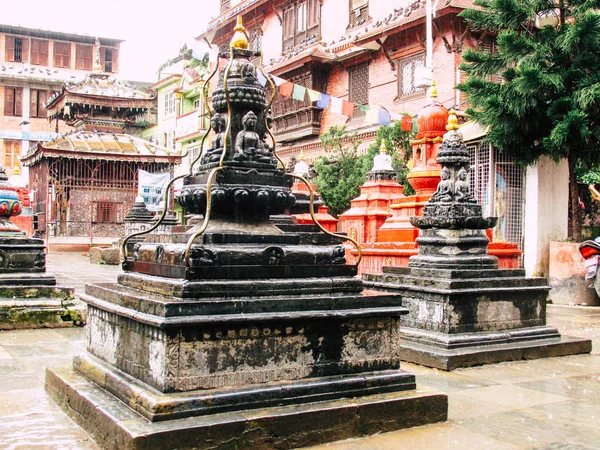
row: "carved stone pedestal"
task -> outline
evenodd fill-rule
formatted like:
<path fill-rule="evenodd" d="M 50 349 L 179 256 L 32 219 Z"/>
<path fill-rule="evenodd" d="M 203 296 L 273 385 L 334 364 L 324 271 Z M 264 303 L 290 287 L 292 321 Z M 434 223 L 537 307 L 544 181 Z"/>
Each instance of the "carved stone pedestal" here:
<path fill-rule="evenodd" d="M 50 395 L 105 448 L 229 448 L 234 443 L 252 448 L 285 448 L 446 420 L 447 396 L 416 391 L 415 376 L 399 369 L 399 317 L 407 313 L 396 294 L 365 292 L 353 266 L 346 266 L 342 246 L 326 243 L 307 245 L 296 232 L 273 235 L 247 234 L 221 234 L 212 232 L 202 236 L 200 244 L 194 247 L 191 267 L 183 267 L 182 258 L 185 246 L 175 234 L 173 244 L 137 244 L 135 254 L 116 283 L 88 285 L 83 299 L 88 303 L 88 353 L 75 358 L 73 369 L 47 371 L 47 389 Z"/>
<path fill-rule="evenodd" d="M 561 336 L 557 329 L 546 325 L 546 304 L 549 287 L 545 278 L 526 278 L 523 269 L 453 269 L 392 268 L 386 267 L 383 274 L 364 274 L 365 285 L 374 289 L 402 294 L 403 304 L 411 311 L 401 319 L 400 333 L 401 337 L 400 352 L 402 360 L 446 370 L 505 361 L 560 356 L 591 352 L 591 340 Z"/>
<path fill-rule="evenodd" d="M 0 237 L 0 329 L 14 329 L 67 327 L 77 325 L 82 325 L 85 321 L 85 308 L 83 304 L 75 299 L 73 295 L 73 288 L 57 286 L 55 277 L 45 272 L 45 250 L 43 240 L 34 238 L 16 237 Z"/>

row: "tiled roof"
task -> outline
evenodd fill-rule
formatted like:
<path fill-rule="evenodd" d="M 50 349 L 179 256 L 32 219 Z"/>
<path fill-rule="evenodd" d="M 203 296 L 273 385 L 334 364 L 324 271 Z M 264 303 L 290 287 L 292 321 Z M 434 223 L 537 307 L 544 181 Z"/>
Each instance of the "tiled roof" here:
<path fill-rule="evenodd" d="M 275 71 L 303 58 L 312 55 L 319 55 L 332 61 L 341 60 L 365 50 L 359 46 L 363 43 L 369 42 L 382 35 L 393 33 L 398 28 L 425 17 L 425 2 L 421 0 L 414 0 L 404 7 L 394 9 L 386 18 L 363 27 L 354 28 L 339 38 L 328 43 L 319 42 L 315 47 L 315 42 L 309 42 L 302 46 L 298 47 L 291 52 L 276 59 L 272 59 L 264 67 L 270 71 Z M 437 6 L 437 11 L 439 12 L 453 8 L 464 9 L 474 7 L 474 0 L 440 0 Z"/>
<path fill-rule="evenodd" d="M 131 86 L 125 84 L 114 78 L 110 78 L 108 74 L 102 73 L 91 73 L 86 76 L 84 80 L 78 83 L 65 85 L 65 91 L 74 94 L 78 94 L 82 95 L 86 94 L 95 96 L 126 99 L 153 99 L 156 94 L 152 92 L 147 92 L 139 90 Z"/>
<path fill-rule="evenodd" d="M 251 7 L 255 7 L 260 4 L 264 3 L 268 0 L 246 0 L 232 8 L 224 12 L 209 22 L 207 27 L 196 39 L 202 38 L 205 34 L 222 24 L 234 20 L 240 13 L 247 12 Z"/>
<path fill-rule="evenodd" d="M 293 51 L 277 59 L 273 59 L 264 67 L 271 71 L 275 71 L 280 68 L 288 65 L 293 62 L 295 62 L 307 57 L 311 57 L 318 58 L 322 60 L 333 60 L 336 56 L 328 50 L 322 43 L 316 43 L 316 44 Z"/>
<path fill-rule="evenodd" d="M 146 140 L 123 134 L 116 134 L 101 132 L 80 131 L 64 135 L 52 141 L 44 143 L 32 148 L 28 154 L 22 160 L 25 166 L 30 165 L 42 158 L 43 154 L 48 155 L 87 159 L 156 161 L 176 158 L 179 162 L 181 158 L 180 154 Z"/>
<path fill-rule="evenodd" d="M 29 81 L 53 83 L 60 83 L 75 82 L 82 79 L 86 76 L 86 72 L 70 70 L 68 69 L 42 67 L 33 65 L 5 62 L 0 64 L 0 79 L 13 79 Z"/>

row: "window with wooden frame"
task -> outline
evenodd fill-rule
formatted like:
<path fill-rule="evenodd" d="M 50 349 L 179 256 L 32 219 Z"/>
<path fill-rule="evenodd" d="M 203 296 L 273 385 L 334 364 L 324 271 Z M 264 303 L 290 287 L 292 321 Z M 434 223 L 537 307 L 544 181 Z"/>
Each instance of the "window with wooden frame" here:
<path fill-rule="evenodd" d="M 176 107 L 174 92 L 170 91 L 172 92 L 168 92 L 164 93 L 164 95 L 163 112 L 165 116 L 169 116 L 175 114 L 175 105 Z"/>
<path fill-rule="evenodd" d="M 171 130 L 165 133 L 165 139 L 166 143 L 165 146 L 166 148 L 171 150 L 175 150 L 175 130 Z"/>
<path fill-rule="evenodd" d="M 22 116 L 22 104 L 23 88 L 18 88 L 4 87 L 4 116 Z"/>
<path fill-rule="evenodd" d="M 248 30 L 249 42 L 249 49 L 253 51 L 258 52 L 262 50 L 262 30 L 260 25 L 255 25 Z M 251 60 L 252 63 L 258 66 L 260 63 L 260 57 L 256 57 Z"/>
<path fill-rule="evenodd" d="M 37 65 L 41 65 L 48 66 L 48 49 L 49 41 L 47 40 L 31 39 L 31 64 Z"/>
<path fill-rule="evenodd" d="M 93 46 L 89 45 L 77 44 L 76 47 L 76 69 L 81 70 L 85 70 L 92 71 L 93 50 Z"/>
<path fill-rule="evenodd" d="M 21 141 L 15 140 L 3 140 L 2 156 L 1 161 L 2 161 L 6 169 L 13 168 L 19 165 L 19 157 L 21 150 Z"/>
<path fill-rule="evenodd" d="M 349 16 L 349 27 L 359 26 L 365 23 L 369 18 L 369 0 L 349 0 L 350 13 Z"/>
<path fill-rule="evenodd" d="M 101 60 L 101 64 L 104 71 L 110 73 L 114 73 L 118 71 L 118 50 L 113 48 L 106 47 L 102 47 L 100 51 Z"/>
<path fill-rule="evenodd" d="M 221 0 L 220 7 L 220 12 L 222 13 L 228 10 L 231 6 L 231 1 L 229 0 Z"/>
<path fill-rule="evenodd" d="M 35 118 L 47 118 L 47 112 L 44 106 L 47 100 L 48 96 L 48 91 L 43 90 L 31 89 L 30 92 L 30 117 Z"/>
<path fill-rule="evenodd" d="M 11 62 L 28 62 L 29 58 L 29 38 L 25 38 L 13 36 L 6 36 L 5 41 L 5 60 Z"/>
<path fill-rule="evenodd" d="M 97 202 L 96 215 L 96 222 L 101 223 L 113 223 L 117 222 L 117 210 L 118 202 Z"/>
<path fill-rule="evenodd" d="M 365 62 L 348 68 L 349 82 L 349 101 L 362 105 L 368 105 L 369 101 L 369 62 Z M 353 118 L 361 118 L 367 114 L 357 106 L 355 106 L 354 114 Z"/>
<path fill-rule="evenodd" d="M 418 54 L 403 58 L 397 61 L 398 73 L 398 98 L 408 97 L 414 95 L 425 93 L 425 89 L 420 88 L 415 87 L 415 71 L 417 68 L 425 66 L 425 53 Z"/>
<path fill-rule="evenodd" d="M 315 39 L 320 38 L 320 0 L 294 0 L 284 5 L 282 10 L 283 26 L 283 31 L 282 35 L 283 43 L 283 52 L 285 53 L 297 46 Z"/>
<path fill-rule="evenodd" d="M 57 67 L 70 68 L 71 50 L 71 44 L 66 42 L 62 42 L 54 41 L 54 50 L 53 54 L 54 60 L 54 66 Z"/>

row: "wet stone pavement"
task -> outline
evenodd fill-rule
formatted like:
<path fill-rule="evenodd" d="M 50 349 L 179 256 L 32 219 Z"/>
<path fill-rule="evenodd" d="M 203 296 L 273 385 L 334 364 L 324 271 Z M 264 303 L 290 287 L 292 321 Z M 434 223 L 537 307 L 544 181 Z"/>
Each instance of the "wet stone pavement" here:
<path fill-rule="evenodd" d="M 444 423 L 310 447 L 314 450 L 463 449 L 600 449 L 600 308 L 549 306 L 548 323 L 558 327 L 563 335 L 587 337 L 593 339 L 593 353 L 589 355 L 505 363 L 457 370 L 450 373 L 405 363 L 402 368 L 417 375 L 417 385 L 449 393 L 449 420 Z M 99 449 L 90 437 L 69 418 L 46 395 L 43 384 L 45 367 L 69 366 L 73 355 L 85 349 L 85 330 L 81 328 L 11 331 L 0 331 L 0 449 Z M 59 283 L 75 287 L 81 293 L 86 282 L 115 281 L 120 267 L 91 265 L 80 253 L 50 253 L 48 257 L 48 271 L 56 275 Z"/>

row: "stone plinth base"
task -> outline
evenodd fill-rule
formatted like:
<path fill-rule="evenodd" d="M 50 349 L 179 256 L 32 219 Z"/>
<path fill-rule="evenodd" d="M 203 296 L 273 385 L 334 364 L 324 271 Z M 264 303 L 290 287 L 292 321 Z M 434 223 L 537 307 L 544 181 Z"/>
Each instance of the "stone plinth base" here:
<path fill-rule="evenodd" d="M 385 267 L 383 274 L 367 274 L 363 276 L 365 285 L 373 289 L 402 294 L 403 305 L 411 312 L 401 319 L 401 359 L 444 370 L 503 361 L 559 356 L 591 352 L 591 344 L 589 340 L 562 337 L 556 328 L 546 326 L 546 304 L 549 287 L 545 278 L 525 278 L 523 270 L 502 270 L 498 269 L 466 270 Z"/>
<path fill-rule="evenodd" d="M 401 359 L 414 363 L 443 370 L 449 371 L 459 368 L 510 361 L 527 360 L 590 353 L 592 348 L 590 340 L 565 336 L 552 338 L 524 340 L 518 339 L 511 341 L 511 333 L 507 333 L 507 340 L 503 343 L 489 343 L 480 345 L 451 348 L 445 348 L 414 342 L 403 338 L 401 345 Z M 483 340 L 487 337 L 491 337 L 494 333 L 481 333 L 480 336 Z"/>
<path fill-rule="evenodd" d="M 413 390 L 299 404 L 230 412 L 158 422 L 152 422 L 133 411 L 112 395 L 70 368 L 62 369 L 48 369 L 46 375 L 46 389 L 51 397 L 105 449 L 163 449 L 167 448 L 224 449 L 241 448 L 264 449 L 288 449 L 439 422 L 447 420 L 448 399 L 446 395 L 424 390 Z"/>
<path fill-rule="evenodd" d="M 6 273 L 0 275 L 0 329 L 21 329 L 66 327 L 84 325 L 86 318 L 86 312 L 85 305 L 73 297 L 73 288 L 56 286 L 56 279 L 52 275 L 44 273 Z"/>

